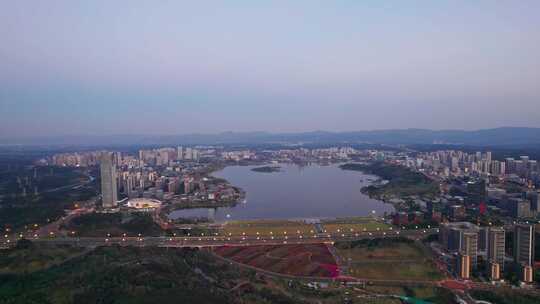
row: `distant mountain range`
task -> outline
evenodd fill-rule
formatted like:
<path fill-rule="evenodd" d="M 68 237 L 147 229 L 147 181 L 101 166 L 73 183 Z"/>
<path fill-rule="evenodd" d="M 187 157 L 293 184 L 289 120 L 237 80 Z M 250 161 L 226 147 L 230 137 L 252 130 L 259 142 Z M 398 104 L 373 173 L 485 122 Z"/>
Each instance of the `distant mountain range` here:
<path fill-rule="evenodd" d="M 485 129 L 471 131 L 459 130 L 400 129 L 344 132 L 335 132 L 319 131 L 296 133 L 240 132 L 226 132 L 215 134 L 156 135 L 112 135 L 96 136 L 82 135 L 34 137 L 0 138 L 0 144 L 7 145 L 83 145 L 87 146 L 110 145 L 162 145 L 233 144 L 269 144 L 274 143 L 278 144 L 315 143 L 347 143 L 351 144 L 360 143 L 385 144 L 449 144 L 479 146 L 525 146 L 540 145 L 540 128 L 508 127 Z"/>

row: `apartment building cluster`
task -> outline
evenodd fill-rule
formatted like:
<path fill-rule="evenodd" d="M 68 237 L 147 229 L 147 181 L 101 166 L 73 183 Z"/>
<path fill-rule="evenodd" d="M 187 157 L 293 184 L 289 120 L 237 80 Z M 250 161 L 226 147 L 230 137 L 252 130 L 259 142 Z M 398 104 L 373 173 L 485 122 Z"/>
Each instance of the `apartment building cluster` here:
<path fill-rule="evenodd" d="M 288 162 L 301 161 L 321 161 L 344 160 L 349 159 L 350 156 L 358 154 L 358 150 L 351 147 L 332 147 L 326 148 L 309 149 L 305 148 L 289 149 L 268 150 L 258 151 L 247 150 L 227 151 L 223 151 L 221 154 L 222 159 L 226 161 L 258 160 L 267 161 L 271 160 L 276 161 Z"/>
<path fill-rule="evenodd" d="M 99 165 L 101 157 L 105 153 L 112 153 L 113 161 L 116 166 L 129 166 L 131 167 L 149 165 L 156 166 L 168 166 L 173 164 L 178 161 L 192 161 L 197 162 L 203 154 L 208 156 L 208 151 L 215 151 L 211 150 L 202 151 L 192 147 L 184 147 L 180 146 L 175 148 L 171 147 L 160 148 L 156 149 L 142 150 L 138 151 L 138 157 L 120 152 L 96 151 L 91 151 L 64 153 L 55 154 L 48 158 L 40 159 L 37 163 L 41 165 L 47 165 L 69 167 L 87 167 Z"/>
<path fill-rule="evenodd" d="M 515 218 L 535 218 L 540 212 L 540 192 L 536 189 L 528 189 L 523 192 L 516 192 L 510 193 L 504 189 L 495 185 L 491 185 L 486 188 L 487 200 L 491 206 L 495 206 L 507 212 L 511 216 Z"/>
<path fill-rule="evenodd" d="M 507 158 L 503 161 L 492 159 L 492 152 L 477 152 L 473 154 L 454 150 L 445 150 L 433 152 L 421 153 L 414 157 L 408 157 L 406 161 L 407 166 L 427 173 L 436 176 L 444 177 L 469 175 L 480 176 L 491 176 L 524 179 L 540 180 L 539 166 L 536 160 L 530 160 L 528 156 L 522 156 L 518 159 L 511 158 Z"/>
<path fill-rule="evenodd" d="M 265 151 L 274 159 L 286 161 L 304 160 L 307 161 L 324 161 L 341 160 L 345 160 L 358 153 L 358 151 L 351 147 L 332 147 L 328 148 L 324 148 L 310 149 L 305 148 L 291 149 L 283 149 L 272 151 Z"/>
<path fill-rule="evenodd" d="M 47 159 L 39 160 L 39 164 L 44 165 L 71 167 L 86 167 L 99 165 L 101 178 L 101 188 L 103 208 L 117 208 L 120 198 L 124 197 L 128 199 L 143 198 L 147 199 L 172 200 L 179 195 L 183 195 L 185 199 L 209 199 L 216 200 L 229 198 L 231 191 L 227 185 L 218 185 L 210 184 L 206 178 L 202 178 L 200 173 L 206 166 L 197 162 L 202 154 L 198 149 L 190 147 L 180 147 L 174 148 L 163 148 L 138 151 L 137 155 L 131 155 L 119 152 L 97 151 L 92 151 L 56 154 Z M 216 150 L 206 150 L 204 155 L 214 155 Z"/>
<path fill-rule="evenodd" d="M 40 160 L 41 163 L 47 165 L 59 166 L 68 167 L 86 167 L 98 165 L 99 163 L 101 155 L 106 151 L 92 151 L 88 152 L 61 153 L 53 155 L 49 158 Z"/>
<path fill-rule="evenodd" d="M 200 151 L 194 148 L 178 146 L 177 148 L 169 147 L 147 150 L 139 150 L 139 160 L 145 164 L 149 165 L 162 166 L 168 166 L 173 164 L 178 161 L 198 161 L 200 156 Z"/>
<path fill-rule="evenodd" d="M 469 279 L 472 272 L 479 270 L 480 258 L 484 264 L 485 275 L 493 281 L 501 280 L 503 271 L 514 271 L 519 274 L 520 280 L 525 283 L 531 283 L 533 280 L 534 246 L 534 226 L 529 224 L 517 224 L 513 225 L 513 248 L 512 252 L 513 258 L 511 263 L 506 261 L 506 230 L 502 227 L 480 227 L 468 222 L 454 222 L 441 224 L 439 231 L 439 241 L 443 249 L 448 253 L 452 254 L 455 261 L 455 271 L 458 276 L 463 279 Z"/>

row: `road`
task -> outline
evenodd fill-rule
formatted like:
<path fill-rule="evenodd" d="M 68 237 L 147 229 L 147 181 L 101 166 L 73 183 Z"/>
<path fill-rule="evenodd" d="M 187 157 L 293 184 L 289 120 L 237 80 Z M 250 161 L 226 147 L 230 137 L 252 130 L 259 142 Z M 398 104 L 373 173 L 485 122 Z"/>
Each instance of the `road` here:
<path fill-rule="evenodd" d="M 215 234 L 210 236 L 206 235 L 174 237 L 154 236 L 147 237 L 143 236 L 109 237 L 80 237 L 60 236 L 53 234 L 46 234 L 45 236 L 35 235 L 31 235 L 26 237 L 36 242 L 56 244 L 68 244 L 85 247 L 92 247 L 116 244 L 130 246 L 184 247 L 205 247 L 228 246 L 271 245 L 329 243 L 343 241 L 350 241 L 366 239 L 405 237 L 415 239 L 419 239 L 432 234 L 439 233 L 437 228 L 429 229 L 402 230 L 370 231 L 354 233 L 331 234 L 317 233 L 309 235 L 303 234 L 267 236 L 254 235 L 236 236 Z M 4 239 L 5 244 L 9 243 L 14 244 L 14 239 L 9 242 Z"/>

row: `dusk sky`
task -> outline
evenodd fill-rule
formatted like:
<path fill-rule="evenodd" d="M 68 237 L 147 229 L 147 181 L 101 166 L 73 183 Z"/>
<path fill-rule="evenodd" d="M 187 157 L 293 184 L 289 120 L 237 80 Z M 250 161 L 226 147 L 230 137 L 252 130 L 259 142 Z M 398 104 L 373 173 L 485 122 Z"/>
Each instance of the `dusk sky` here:
<path fill-rule="evenodd" d="M 16 1 L 0 2 L 0 137 L 77 134 L 178 134 L 204 132 L 247 131 L 295 132 L 317 130 L 339 131 L 401 128 L 472 129 L 511 126 L 540 127 L 540 1 L 233 1 Z"/>

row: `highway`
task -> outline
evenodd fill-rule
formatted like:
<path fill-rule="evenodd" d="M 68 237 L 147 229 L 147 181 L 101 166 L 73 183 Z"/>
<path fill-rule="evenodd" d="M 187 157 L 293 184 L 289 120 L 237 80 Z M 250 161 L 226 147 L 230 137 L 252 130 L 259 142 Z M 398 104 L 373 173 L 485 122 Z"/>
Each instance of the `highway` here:
<path fill-rule="evenodd" d="M 50 235 L 42 236 L 34 235 L 27 238 L 33 241 L 41 243 L 62 244 L 67 244 L 84 247 L 93 247 L 109 245 L 140 246 L 175 247 L 205 247 L 228 246 L 274 245 L 296 244 L 332 243 L 334 242 L 381 238 L 386 238 L 405 237 L 413 239 L 419 239 L 438 232 L 437 228 L 429 229 L 370 231 L 351 233 L 339 233 L 328 234 L 324 233 L 283 235 L 267 235 L 263 236 L 259 235 L 248 235 L 238 236 L 214 234 L 215 235 L 183 236 L 146 236 L 104 237 L 75 237 Z M 13 244 L 15 240 L 8 240 L 4 239 L 4 244 Z"/>

